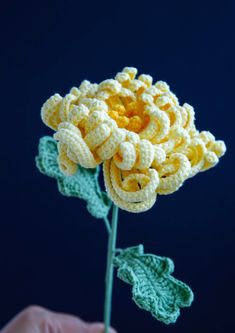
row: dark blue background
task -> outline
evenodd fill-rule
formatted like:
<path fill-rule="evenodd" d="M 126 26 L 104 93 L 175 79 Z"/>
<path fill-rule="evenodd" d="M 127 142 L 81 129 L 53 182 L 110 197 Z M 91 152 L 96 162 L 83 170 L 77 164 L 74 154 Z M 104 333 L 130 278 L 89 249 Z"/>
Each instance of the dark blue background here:
<path fill-rule="evenodd" d="M 158 322 L 146 312 L 138 309 L 131 300 L 131 288 L 115 278 L 112 324 L 121 332 L 203 333 L 232 332 L 234 325 L 234 205 L 234 159 L 232 144 L 235 136 L 234 129 L 234 1 L 139 1 L 134 2 L 108 1 L 2 1 L 0 6 L 1 14 L 1 118 L 1 164 L 0 285 L 0 325 L 4 324 L 17 312 L 29 304 L 39 304 L 54 310 L 73 313 L 91 321 L 102 320 L 103 311 L 104 278 L 107 237 L 102 221 L 91 218 L 86 211 L 84 203 L 78 200 L 65 198 L 58 193 L 55 181 L 42 175 L 36 170 L 34 161 L 39 138 L 52 132 L 43 125 L 40 119 L 40 106 L 54 91 L 64 94 L 74 85 L 79 85 L 81 80 L 86 79 L 96 82 L 112 77 L 125 66 L 136 66 L 141 73 L 151 74 L 155 79 L 167 81 L 182 103 L 186 101 L 195 107 L 197 128 L 211 130 L 218 139 L 224 139 L 229 150 L 217 167 L 190 180 L 174 195 L 160 196 L 154 208 L 146 213 L 135 215 L 121 211 L 117 246 L 122 247 L 144 243 L 146 251 L 170 257 L 175 261 L 175 276 L 188 283 L 195 291 L 195 300 L 191 308 L 182 310 L 182 315 L 175 325 L 166 326 Z"/>

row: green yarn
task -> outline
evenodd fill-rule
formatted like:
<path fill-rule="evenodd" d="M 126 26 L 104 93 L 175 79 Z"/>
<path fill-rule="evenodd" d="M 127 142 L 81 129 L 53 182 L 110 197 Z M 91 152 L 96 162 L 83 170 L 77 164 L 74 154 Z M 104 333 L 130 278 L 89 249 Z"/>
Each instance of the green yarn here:
<path fill-rule="evenodd" d="M 62 194 L 69 197 L 76 197 L 85 200 L 87 203 L 87 209 L 92 216 L 99 218 L 106 219 L 112 203 L 105 192 L 101 191 L 98 183 L 99 169 L 98 167 L 94 169 L 86 169 L 79 166 L 76 174 L 71 176 L 67 176 L 60 171 L 57 160 L 58 152 L 57 147 L 57 143 L 51 136 L 43 136 L 39 142 L 39 153 L 36 159 L 36 164 L 40 172 L 48 176 L 56 179 L 59 191 Z"/>
<path fill-rule="evenodd" d="M 120 250 L 113 260 L 113 265 L 118 268 L 117 273 L 120 279 L 132 285 L 132 297 L 134 301 L 139 307 L 148 311 L 157 319 L 167 324 L 174 323 L 177 319 L 180 313 L 180 307 L 185 307 L 190 306 L 193 300 L 193 294 L 191 290 L 187 285 L 173 277 L 174 265 L 171 259 L 150 254 L 144 254 L 144 248 L 142 244 L 138 246 L 132 247 Z M 69 197 L 76 197 L 85 200 L 87 204 L 87 209 L 92 216 L 104 219 L 107 225 L 108 232 L 110 229 L 108 214 L 112 203 L 105 192 L 101 192 L 98 181 L 99 168 L 91 169 L 86 169 L 79 166 L 76 174 L 72 176 L 67 176 L 60 171 L 57 159 L 58 156 L 57 143 L 51 136 L 45 136 L 40 139 L 39 146 L 39 153 L 36 159 L 36 164 L 41 173 L 56 179 L 60 193 Z M 111 230 L 110 235 L 110 244 L 108 254 L 108 259 L 107 272 L 111 272 L 106 278 L 105 325 L 105 332 L 109 330 L 111 306 L 112 272 L 113 271 L 112 260 L 115 250 L 115 244 L 116 232 L 116 228 Z M 116 226 L 117 220 L 117 213 L 113 217 Z M 118 209 L 114 207 L 116 213 Z"/>
<path fill-rule="evenodd" d="M 114 259 L 114 265 L 118 267 L 118 277 L 125 282 L 133 285 L 132 292 L 133 300 L 139 307 L 148 311 L 157 319 L 167 324 L 174 323 L 177 319 L 180 313 L 180 307 L 186 307 L 190 306 L 193 300 L 193 293 L 189 287 L 184 283 L 174 278 L 171 274 L 174 270 L 174 264 L 171 259 L 150 254 L 144 254 L 144 249 L 143 245 L 140 245 L 122 250 Z"/>
<path fill-rule="evenodd" d="M 111 231 L 110 231 L 108 244 L 107 259 L 106 275 L 105 280 L 105 292 L 104 313 L 104 320 L 105 328 L 104 333 L 109 333 L 111 317 L 112 303 L 113 278 L 114 267 L 113 260 L 115 255 L 116 247 L 117 230 L 118 220 L 118 207 L 114 204 L 113 203 L 112 216 Z"/>

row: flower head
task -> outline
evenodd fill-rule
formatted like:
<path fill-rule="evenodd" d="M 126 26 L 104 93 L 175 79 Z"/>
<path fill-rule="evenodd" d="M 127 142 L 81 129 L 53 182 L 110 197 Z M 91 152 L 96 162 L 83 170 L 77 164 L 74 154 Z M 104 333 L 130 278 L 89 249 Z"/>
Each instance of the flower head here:
<path fill-rule="evenodd" d="M 54 138 L 58 141 L 58 160 L 61 171 L 68 175 L 76 173 L 78 165 L 87 168 L 94 168 L 103 162 L 105 186 L 108 194 L 115 204 L 125 210 L 132 212 L 141 212 L 149 209 L 155 204 L 157 194 L 169 194 L 178 190 L 185 180 L 214 166 L 227 149 L 223 141 L 216 141 L 214 136 L 208 131 L 199 132 L 196 128 L 194 122 L 195 118 L 193 107 L 186 103 L 180 106 L 177 98 L 170 90 L 168 85 L 162 81 L 158 81 L 154 84 L 151 76 L 143 74 L 136 78 L 137 70 L 132 67 L 126 67 L 112 79 L 106 80 L 98 84 L 84 80 L 78 88 L 73 87 L 70 92 L 63 98 L 58 94 L 51 96 L 44 104 L 41 111 L 42 120 L 48 126 L 55 130 Z"/>

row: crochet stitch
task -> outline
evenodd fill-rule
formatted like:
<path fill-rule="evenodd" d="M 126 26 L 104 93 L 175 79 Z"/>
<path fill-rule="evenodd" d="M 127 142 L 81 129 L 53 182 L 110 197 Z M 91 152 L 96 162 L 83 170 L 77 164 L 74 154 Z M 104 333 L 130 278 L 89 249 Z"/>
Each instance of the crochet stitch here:
<path fill-rule="evenodd" d="M 174 323 L 177 319 L 180 313 L 180 307 L 186 307 L 190 306 L 193 300 L 193 294 L 191 290 L 187 285 L 171 276 L 174 270 L 174 264 L 171 259 L 150 254 L 144 254 L 144 249 L 143 245 L 138 245 L 140 246 L 131 247 L 121 251 L 121 253 L 114 259 L 114 263 L 118 268 L 118 277 L 125 282 L 133 285 L 132 290 L 133 299 L 139 307 L 148 311 L 157 319 L 167 324 Z"/>
<path fill-rule="evenodd" d="M 36 159 L 36 164 L 40 172 L 56 179 L 60 193 L 66 196 L 79 198 L 85 200 L 87 203 L 87 209 L 92 216 L 105 219 L 107 216 L 111 206 L 111 202 L 106 193 L 101 191 L 98 182 L 99 168 L 91 169 L 85 169 L 79 166 L 76 172 L 73 176 L 67 176 L 61 172 L 57 161 L 58 155 L 57 143 L 51 136 L 45 136 L 40 139 L 39 146 L 39 153 Z"/>
<path fill-rule="evenodd" d="M 74 87 L 63 99 L 59 94 L 52 95 L 44 104 L 41 111 L 42 121 L 55 131 L 54 138 L 59 142 L 58 147 L 59 156 L 58 160 L 61 171 L 68 176 L 76 173 L 78 166 L 86 168 L 94 168 L 102 162 L 106 189 L 109 196 L 116 205 L 125 210 L 132 212 L 142 212 L 151 208 L 156 200 L 157 194 L 169 194 L 178 190 L 185 180 L 216 165 L 220 157 L 226 152 L 224 141 L 216 141 L 214 136 L 210 132 L 204 131 L 200 132 L 196 129 L 194 121 L 195 120 L 193 107 L 186 103 L 180 106 L 177 98 L 170 90 L 166 82 L 158 81 L 154 84 L 151 76 L 143 74 L 136 78 L 137 69 L 130 67 L 126 67 L 112 79 L 106 80 L 98 84 L 93 84 L 86 80 L 82 82 L 78 89 Z"/>
<path fill-rule="evenodd" d="M 104 316 L 105 333 L 109 333 L 111 314 L 111 306 L 114 266 L 117 266 L 118 278 L 132 285 L 132 298 L 139 307 L 148 311 L 157 319 L 167 324 L 175 322 L 180 314 L 180 308 L 190 306 L 193 300 L 193 293 L 187 285 L 173 277 L 174 263 L 168 258 L 144 253 L 143 245 L 116 250 L 116 244 L 118 217 L 118 207 L 130 212 L 144 212 L 153 206 L 158 194 L 165 195 L 177 191 L 187 179 L 216 165 L 227 149 L 223 141 L 216 141 L 214 136 L 208 131 L 199 132 L 196 128 L 193 107 L 186 103 L 180 106 L 177 97 L 171 92 L 166 82 L 158 81 L 153 84 L 152 76 L 143 74 L 136 78 L 137 68 L 126 67 L 112 79 L 106 80 L 98 84 L 84 80 L 78 88 L 73 87 L 64 98 L 57 94 L 50 97 L 42 106 L 41 115 L 43 122 L 55 131 L 54 138 L 47 136 L 40 139 L 38 155 L 36 159 L 37 168 L 43 173 L 57 180 L 59 190 L 63 195 L 77 197 L 86 201 L 88 210 L 95 218 L 103 218 L 109 235 L 107 258 Z M 99 166 L 102 162 L 106 193 L 101 191 L 98 182 Z M 113 200 L 112 222 L 110 226 L 108 214 Z"/>

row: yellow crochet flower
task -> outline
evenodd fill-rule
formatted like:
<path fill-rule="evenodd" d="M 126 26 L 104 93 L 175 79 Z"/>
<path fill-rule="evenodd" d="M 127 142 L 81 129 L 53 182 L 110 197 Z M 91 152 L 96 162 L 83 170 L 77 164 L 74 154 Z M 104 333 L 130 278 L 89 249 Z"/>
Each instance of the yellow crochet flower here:
<path fill-rule="evenodd" d="M 47 100 L 43 106 L 41 112 L 42 119 L 45 124 L 55 130 L 54 138 L 58 141 L 58 160 L 60 168 L 65 174 L 70 175 L 75 173 L 78 165 L 87 168 L 94 168 L 99 164 L 103 163 L 105 185 L 109 196 L 118 207 L 131 212 L 142 212 L 151 208 L 155 202 L 157 194 L 169 194 L 179 189 L 185 180 L 204 170 L 211 168 L 218 162 L 218 158 L 225 153 L 226 147 L 223 141 L 216 141 L 213 135 L 208 131 L 199 132 L 196 128 L 194 122 L 194 110 L 189 104 L 179 105 L 177 97 L 170 90 L 166 82 L 158 81 L 153 85 L 151 76 L 143 74 L 136 79 L 137 68 L 126 67 L 112 79 L 106 80 L 98 84 L 93 84 L 86 80 L 82 82 L 78 89 L 74 87 L 63 99 L 58 93 L 54 95 Z"/>

